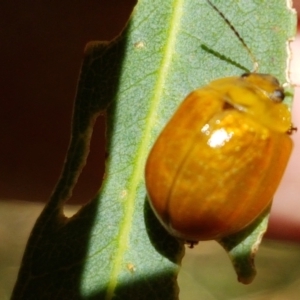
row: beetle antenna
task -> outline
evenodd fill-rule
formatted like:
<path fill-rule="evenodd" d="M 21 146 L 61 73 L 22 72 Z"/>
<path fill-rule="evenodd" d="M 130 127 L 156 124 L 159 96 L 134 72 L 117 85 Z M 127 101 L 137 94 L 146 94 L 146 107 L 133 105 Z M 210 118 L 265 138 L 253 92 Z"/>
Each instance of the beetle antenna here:
<path fill-rule="evenodd" d="M 247 51 L 253 63 L 253 71 L 251 72 L 256 73 L 258 70 L 258 63 L 256 58 L 247 45 L 244 40 L 240 35 L 238 32 L 227 18 L 210 0 L 207 0 L 208 3 L 221 17 L 231 29 L 237 37 Z"/>

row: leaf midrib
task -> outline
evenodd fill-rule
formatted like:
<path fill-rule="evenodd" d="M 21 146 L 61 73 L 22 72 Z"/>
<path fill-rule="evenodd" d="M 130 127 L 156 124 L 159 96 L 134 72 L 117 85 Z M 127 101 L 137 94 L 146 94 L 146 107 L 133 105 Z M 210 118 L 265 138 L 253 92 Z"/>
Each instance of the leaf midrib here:
<path fill-rule="evenodd" d="M 145 160 L 149 150 L 149 145 L 151 141 L 151 133 L 152 129 L 155 125 L 156 115 L 160 101 L 161 101 L 164 87 L 169 73 L 173 54 L 176 42 L 176 37 L 178 33 L 183 10 L 182 9 L 184 0 L 175 0 L 173 3 L 173 12 L 169 24 L 169 31 L 167 35 L 168 39 L 166 41 L 164 49 L 160 68 L 159 69 L 152 99 L 150 99 L 150 107 L 149 112 L 146 118 L 145 126 L 145 130 L 139 145 L 137 153 L 135 167 L 133 172 L 129 179 L 128 184 L 129 188 L 128 190 L 127 199 L 123 202 L 125 206 L 124 217 L 118 238 L 118 245 L 114 260 L 109 282 L 105 298 L 107 300 L 112 299 L 118 280 L 118 276 L 123 266 L 122 261 L 127 248 L 129 238 L 132 224 L 132 217 L 134 212 L 137 187 L 142 179 L 143 181 Z"/>

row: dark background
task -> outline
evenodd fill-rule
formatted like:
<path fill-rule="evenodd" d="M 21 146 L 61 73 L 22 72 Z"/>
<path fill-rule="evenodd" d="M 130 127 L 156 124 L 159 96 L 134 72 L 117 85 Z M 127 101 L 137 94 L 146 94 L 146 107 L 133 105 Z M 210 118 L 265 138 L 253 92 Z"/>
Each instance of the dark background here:
<path fill-rule="evenodd" d="M 136 0 L 101 0 L 77 1 L 66 0 L 62 1 L 0 1 L 0 104 L 0 199 L 17 199 L 35 201 L 46 201 L 50 195 L 60 173 L 69 142 L 72 110 L 78 76 L 83 55 L 83 51 L 86 43 L 92 40 L 110 40 L 120 33 L 128 19 Z M 103 161 L 99 161 L 99 155 L 104 155 L 104 121 L 100 119 L 97 124 L 87 165 L 74 192 L 72 203 L 77 202 L 81 199 L 91 197 L 97 190 L 100 184 L 104 166 Z"/>

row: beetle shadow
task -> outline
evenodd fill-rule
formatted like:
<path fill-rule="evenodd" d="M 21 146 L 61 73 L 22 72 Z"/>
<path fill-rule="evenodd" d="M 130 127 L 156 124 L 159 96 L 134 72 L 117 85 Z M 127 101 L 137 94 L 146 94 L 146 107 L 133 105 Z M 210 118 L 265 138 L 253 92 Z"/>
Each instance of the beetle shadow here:
<path fill-rule="evenodd" d="M 219 59 L 225 61 L 230 64 L 244 71 L 245 72 L 250 73 L 251 71 L 237 62 L 232 60 L 232 59 L 210 48 L 204 44 L 201 44 L 200 48 L 207 52 L 213 55 Z"/>
<path fill-rule="evenodd" d="M 151 243 L 158 253 L 167 258 L 174 263 L 178 264 L 184 254 L 184 241 L 179 240 L 169 234 L 165 228 L 161 225 L 150 206 L 149 202 L 146 195 L 144 205 L 144 217 L 146 229 L 149 239 Z"/>

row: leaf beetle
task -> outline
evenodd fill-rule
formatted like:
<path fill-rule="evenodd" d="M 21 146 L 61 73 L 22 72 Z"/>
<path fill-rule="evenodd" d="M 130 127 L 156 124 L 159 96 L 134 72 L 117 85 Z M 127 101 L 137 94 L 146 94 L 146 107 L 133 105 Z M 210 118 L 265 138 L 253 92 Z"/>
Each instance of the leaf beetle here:
<path fill-rule="evenodd" d="M 158 137 L 147 159 L 145 170 L 145 179 L 150 205 L 163 226 L 174 236 L 185 241 L 194 242 L 201 240 L 218 240 L 242 230 L 250 224 L 266 209 L 271 205 L 272 199 L 282 177 L 292 150 L 292 142 L 289 136 L 292 127 L 290 111 L 284 103 L 284 91 L 278 80 L 270 75 L 255 72 L 246 73 L 241 76 L 218 79 L 190 93 L 184 100 Z M 251 54 L 246 44 L 222 13 L 218 12 L 234 31 L 241 42 Z M 212 2 L 207 2 L 216 10 Z"/>

